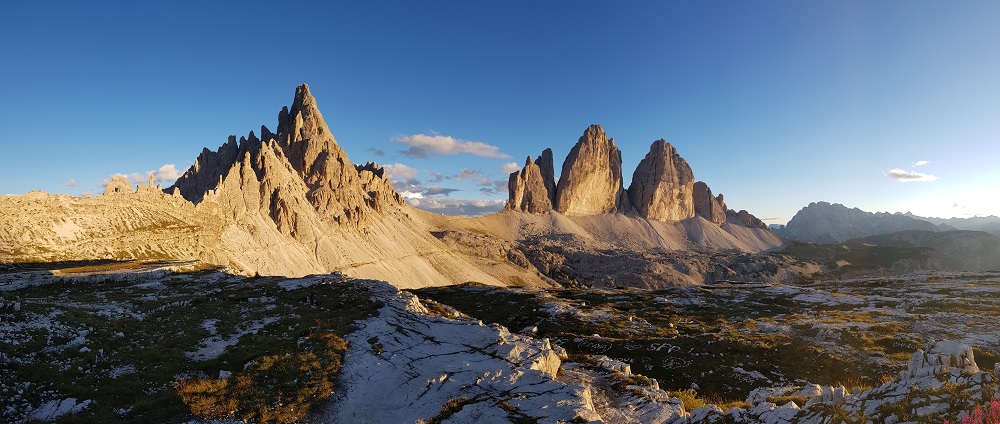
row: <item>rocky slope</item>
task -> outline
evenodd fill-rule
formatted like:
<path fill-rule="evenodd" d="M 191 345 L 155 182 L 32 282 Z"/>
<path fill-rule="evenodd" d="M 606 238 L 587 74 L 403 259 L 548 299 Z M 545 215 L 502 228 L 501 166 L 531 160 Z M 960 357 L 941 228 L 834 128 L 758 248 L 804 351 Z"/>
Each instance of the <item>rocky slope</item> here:
<path fill-rule="evenodd" d="M 849 208 L 840 204 L 824 202 L 814 202 L 803 208 L 783 227 L 776 227 L 775 232 L 784 237 L 798 241 L 817 243 L 837 243 L 856 238 L 907 230 L 941 231 L 954 229 L 947 226 L 940 226 L 902 214 L 874 213 L 863 211 L 857 208 Z"/>

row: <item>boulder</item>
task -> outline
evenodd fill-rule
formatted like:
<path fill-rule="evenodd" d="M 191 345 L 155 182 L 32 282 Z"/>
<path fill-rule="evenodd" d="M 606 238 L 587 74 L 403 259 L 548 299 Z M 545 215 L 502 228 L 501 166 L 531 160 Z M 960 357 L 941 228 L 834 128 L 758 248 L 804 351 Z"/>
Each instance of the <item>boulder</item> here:
<path fill-rule="evenodd" d="M 600 125 L 591 125 L 579 139 L 568 155 L 562 166 L 562 172 L 556 188 L 556 211 L 568 216 L 582 216 L 612 213 L 627 210 L 628 200 L 623 187 L 621 168 L 621 154 L 613 139 L 609 139 Z"/>

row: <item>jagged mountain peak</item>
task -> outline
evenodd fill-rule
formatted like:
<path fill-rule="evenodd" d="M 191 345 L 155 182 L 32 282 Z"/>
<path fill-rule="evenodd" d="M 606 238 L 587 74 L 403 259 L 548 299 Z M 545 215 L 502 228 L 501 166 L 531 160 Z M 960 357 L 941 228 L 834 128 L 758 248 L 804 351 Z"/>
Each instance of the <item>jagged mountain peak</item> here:
<path fill-rule="evenodd" d="M 195 203 L 201 202 L 209 192 L 217 192 L 223 187 L 232 192 L 230 196 L 242 198 L 241 191 L 255 189 L 244 184 L 259 185 L 255 190 L 272 197 L 260 208 L 270 209 L 269 214 L 278 222 L 285 218 L 278 217 L 295 212 L 283 207 L 281 213 L 273 210 L 284 204 L 276 199 L 288 195 L 291 185 L 304 185 L 305 199 L 322 218 L 337 224 L 363 225 L 369 215 L 397 208 L 403 204 L 401 199 L 381 172 L 374 167 L 356 167 L 348 158 L 346 153 L 337 143 L 306 84 L 297 86 L 291 108 L 283 107 L 278 117 L 277 133 L 272 133 L 265 125 L 260 128 L 260 138 L 252 131 L 237 142 L 234 135 L 215 152 L 205 149 L 196 161 L 168 191 L 179 188 L 182 196 Z M 242 184 L 222 184 L 231 175 Z M 266 144 L 269 154 L 260 157 L 261 148 Z M 249 167 L 257 177 L 245 178 Z M 363 175 L 363 171 L 372 171 Z"/>

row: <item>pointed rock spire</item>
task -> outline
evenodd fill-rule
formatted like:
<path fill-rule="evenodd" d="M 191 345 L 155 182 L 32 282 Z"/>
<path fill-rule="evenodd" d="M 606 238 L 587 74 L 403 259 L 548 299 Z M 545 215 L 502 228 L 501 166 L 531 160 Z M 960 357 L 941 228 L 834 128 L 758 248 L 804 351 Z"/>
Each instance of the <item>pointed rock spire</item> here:
<path fill-rule="evenodd" d="M 562 171 L 556 190 L 556 210 L 568 216 L 593 215 L 622 211 L 627 209 L 627 198 L 624 193 L 621 170 L 621 154 L 613 139 L 609 139 L 601 126 L 596 124 L 590 126 L 572 149 L 563 164 Z"/>
<path fill-rule="evenodd" d="M 650 150 L 635 170 L 628 192 L 631 203 L 638 215 L 652 220 L 669 221 L 677 221 L 693 217 L 695 213 L 693 194 L 694 177 L 690 167 L 684 159 L 680 157 L 675 148 L 664 140 L 660 139 L 652 143 Z"/>
<path fill-rule="evenodd" d="M 277 140 L 295 169 L 304 176 L 309 174 L 322 152 L 343 153 L 338 145 L 318 108 L 316 100 L 311 94 L 307 84 L 303 84 L 297 87 L 291 109 L 283 107 L 279 115 Z"/>
<path fill-rule="evenodd" d="M 554 174 L 553 154 L 551 148 L 546 148 L 539 157 L 536 158 L 535 163 L 539 168 L 540 174 L 548 196 L 551 205 L 555 206 L 556 200 L 556 184 Z"/>
<path fill-rule="evenodd" d="M 712 192 L 705 182 L 699 181 L 692 186 L 694 190 L 693 195 L 694 205 L 696 214 L 718 225 L 726 224 L 727 210 L 721 193 L 716 197 L 712 197 Z"/>
<path fill-rule="evenodd" d="M 533 213 L 547 213 L 553 210 L 552 203 L 554 186 L 550 192 L 542 167 L 537 163 L 544 160 L 545 152 L 533 163 L 531 156 L 527 157 L 525 165 L 520 171 L 516 171 L 510 174 L 508 185 L 509 199 L 504 209 Z M 549 182 L 552 182 L 551 157 L 551 150 L 547 149 L 549 164 Z"/>

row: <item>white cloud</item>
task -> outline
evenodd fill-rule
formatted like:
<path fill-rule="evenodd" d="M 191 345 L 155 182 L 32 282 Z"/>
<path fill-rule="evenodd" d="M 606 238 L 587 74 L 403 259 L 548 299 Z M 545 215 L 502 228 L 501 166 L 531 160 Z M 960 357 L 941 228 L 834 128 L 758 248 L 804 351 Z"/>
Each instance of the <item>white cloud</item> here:
<path fill-rule="evenodd" d="M 405 191 L 401 191 L 399 194 L 405 199 L 420 199 L 424 198 L 423 194 L 419 192 Z"/>
<path fill-rule="evenodd" d="M 419 171 L 416 169 L 401 163 L 384 164 L 383 167 L 391 182 L 401 185 L 403 184 L 410 185 L 420 185 L 420 183 L 415 177 Z"/>
<path fill-rule="evenodd" d="M 884 173 L 887 176 L 901 182 L 925 182 L 937 180 L 937 176 L 911 171 L 906 171 L 899 168 L 895 168 Z"/>
<path fill-rule="evenodd" d="M 500 168 L 500 171 L 503 173 L 508 174 L 519 171 L 522 167 L 515 162 L 504 163 Z"/>
<path fill-rule="evenodd" d="M 64 188 L 70 188 L 77 187 L 78 185 L 74 178 L 70 178 L 70 179 L 62 184 L 63 189 Z"/>
<path fill-rule="evenodd" d="M 499 147 L 476 141 L 461 140 L 450 136 L 416 134 L 396 137 L 394 141 L 409 145 L 408 149 L 400 152 L 406 156 L 416 158 L 426 158 L 431 156 L 467 153 L 482 157 L 497 158 L 509 158 L 510 156 L 501 152 Z"/>
<path fill-rule="evenodd" d="M 505 200 L 476 200 L 444 198 L 425 198 L 423 199 L 406 199 L 407 203 L 415 207 L 426 210 L 447 215 L 473 217 L 486 215 L 498 212 L 504 208 Z"/>
<path fill-rule="evenodd" d="M 915 166 L 913 167 L 926 165 L 930 163 L 930 161 L 924 160 L 919 160 L 912 165 Z"/>
<path fill-rule="evenodd" d="M 176 168 L 175 164 L 166 164 L 154 171 L 147 171 L 147 180 L 149 175 L 153 175 L 155 180 L 162 183 L 171 183 L 171 184 L 181 177 L 182 173 Z"/>

